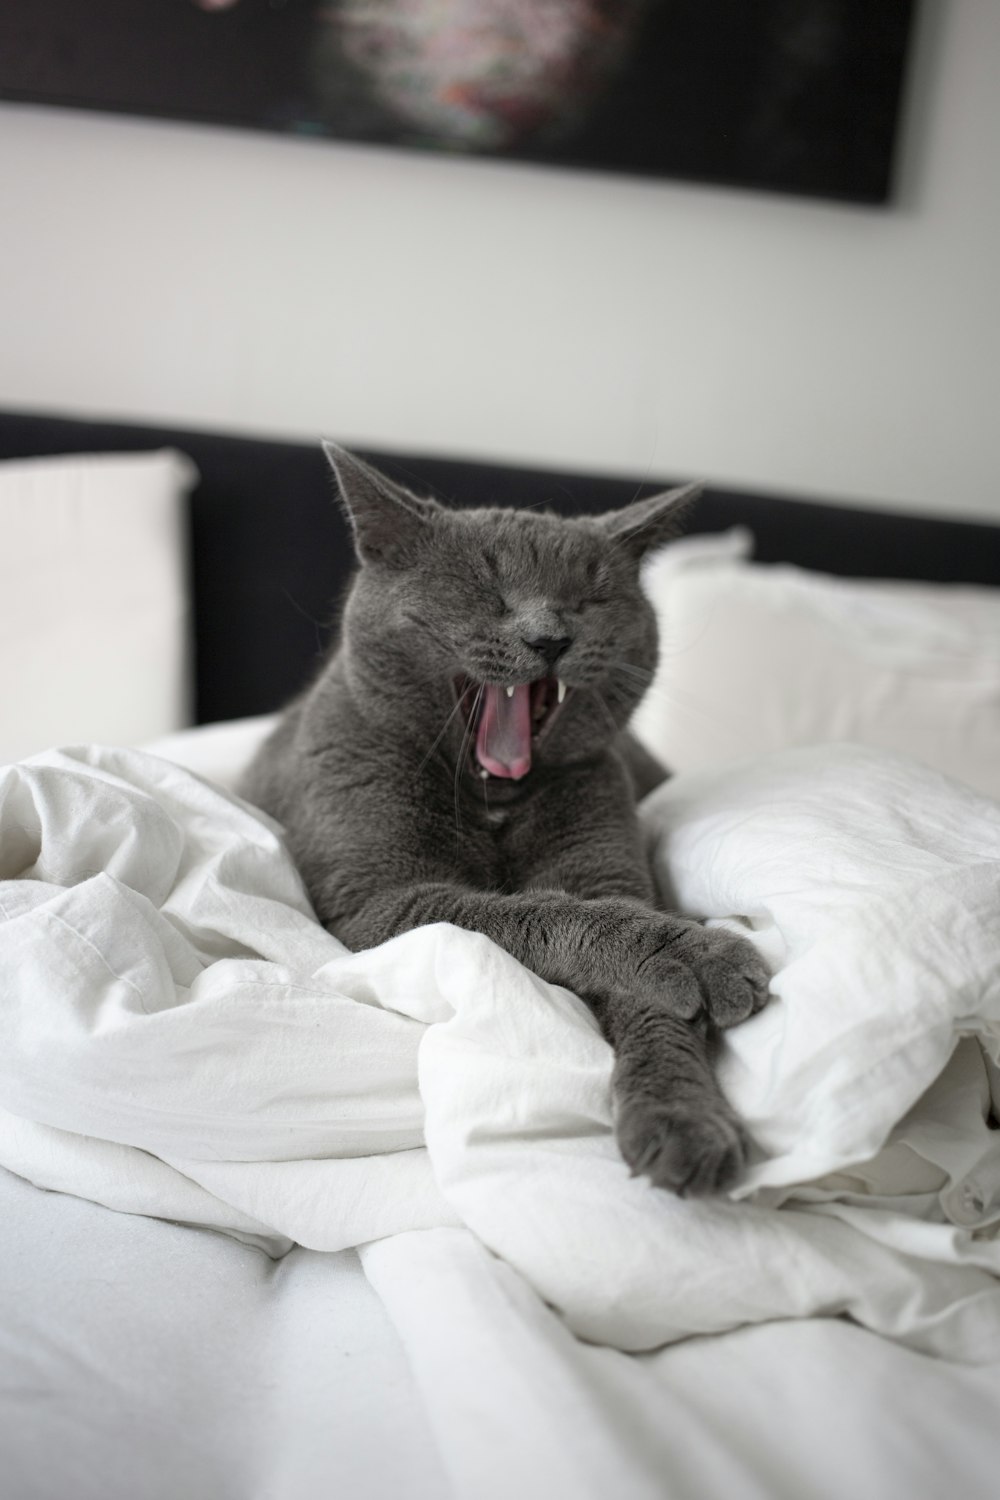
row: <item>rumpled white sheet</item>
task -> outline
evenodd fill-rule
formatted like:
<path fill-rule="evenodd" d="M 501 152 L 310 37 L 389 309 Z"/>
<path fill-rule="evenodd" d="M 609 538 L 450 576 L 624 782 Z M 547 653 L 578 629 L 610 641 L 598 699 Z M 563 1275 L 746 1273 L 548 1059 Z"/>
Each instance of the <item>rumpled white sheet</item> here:
<path fill-rule="evenodd" d="M 1000 1036 L 1000 808 L 911 763 L 853 749 L 794 752 L 710 776 L 678 778 L 646 804 L 659 858 L 686 910 L 742 922 L 776 965 L 773 1006 L 728 1039 L 722 1077 L 770 1157 L 753 1171 L 756 1202 L 683 1203 L 628 1177 L 610 1136 L 609 1052 L 579 1000 L 531 974 L 484 938 L 437 924 L 354 956 L 319 928 L 274 828 L 236 799 L 167 762 L 139 752 L 91 748 L 49 753 L 0 772 L 0 1163 L 33 1181 L 121 1209 L 219 1228 L 280 1253 L 295 1241 L 320 1250 L 365 1243 L 417 1229 L 463 1227 L 515 1267 L 582 1337 L 630 1350 L 773 1318 L 840 1312 L 922 1349 L 972 1361 L 991 1359 L 1000 1337 L 1000 1134 L 985 1125 Z"/>

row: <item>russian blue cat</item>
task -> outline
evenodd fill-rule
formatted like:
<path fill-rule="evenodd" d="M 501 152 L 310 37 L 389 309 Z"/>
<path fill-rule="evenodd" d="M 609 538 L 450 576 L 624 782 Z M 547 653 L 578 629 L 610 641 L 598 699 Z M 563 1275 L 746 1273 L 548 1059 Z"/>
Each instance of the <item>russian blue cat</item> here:
<path fill-rule="evenodd" d="M 626 726 L 653 673 L 658 652 L 655 616 L 639 585 L 641 557 L 673 536 L 696 487 L 668 492 L 598 518 L 562 518 L 539 510 L 453 509 L 413 495 L 346 451 L 326 445 L 352 525 L 359 563 L 344 609 L 339 641 L 312 684 L 290 705 L 248 772 L 243 792 L 282 823 L 320 920 L 352 949 L 363 949 L 425 923 L 445 921 L 484 933 L 540 976 L 572 989 L 589 1005 L 614 1052 L 615 1133 L 625 1161 L 660 1187 L 691 1195 L 722 1190 L 735 1180 L 744 1162 L 746 1135 L 718 1088 L 710 1061 L 714 1034 L 754 1013 L 766 1000 L 768 976 L 754 949 L 743 940 L 659 908 L 636 813 L 637 798 L 665 774 L 627 733 Z"/>

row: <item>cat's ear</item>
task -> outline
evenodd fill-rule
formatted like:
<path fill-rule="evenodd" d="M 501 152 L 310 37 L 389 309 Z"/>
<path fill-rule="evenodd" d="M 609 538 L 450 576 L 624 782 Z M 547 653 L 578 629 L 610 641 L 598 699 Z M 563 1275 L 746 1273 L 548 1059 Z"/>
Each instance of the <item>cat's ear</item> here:
<path fill-rule="evenodd" d="M 705 484 L 698 482 L 678 487 L 635 502 L 617 511 L 609 513 L 600 518 L 606 532 L 615 542 L 628 548 L 635 556 L 640 557 L 677 536 L 683 521 L 703 491 Z"/>
<path fill-rule="evenodd" d="M 330 441 L 324 441 L 322 447 L 336 478 L 340 496 L 351 524 L 357 553 L 361 562 L 379 562 L 398 567 L 410 566 L 415 560 L 439 509 L 434 501 L 420 499 L 345 449 Z"/>

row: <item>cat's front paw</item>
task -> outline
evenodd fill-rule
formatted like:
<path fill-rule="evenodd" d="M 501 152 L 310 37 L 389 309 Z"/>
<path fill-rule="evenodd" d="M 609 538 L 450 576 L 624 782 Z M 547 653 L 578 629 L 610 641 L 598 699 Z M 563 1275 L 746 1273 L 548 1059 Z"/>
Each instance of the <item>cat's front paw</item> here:
<path fill-rule="evenodd" d="M 722 929 L 709 929 L 690 919 L 648 913 L 636 927 L 634 946 L 634 991 L 642 1001 L 677 1018 L 692 1020 L 705 1015 L 716 1029 L 726 1029 L 750 1017 L 766 1004 L 770 977 L 767 966 L 747 939 Z"/>
<path fill-rule="evenodd" d="M 684 960 L 695 973 L 707 1015 L 717 1028 L 726 1029 L 744 1021 L 761 1009 L 767 1003 L 770 977 L 769 970 L 753 945 L 739 935 L 723 930 L 694 926 L 688 935 L 684 948 Z"/>
<path fill-rule="evenodd" d="M 707 1109 L 635 1094 L 619 1102 L 614 1129 L 621 1153 L 634 1175 L 646 1175 L 655 1186 L 683 1197 L 706 1196 L 724 1192 L 736 1183 L 746 1162 L 748 1139 L 738 1119 L 721 1101 Z"/>

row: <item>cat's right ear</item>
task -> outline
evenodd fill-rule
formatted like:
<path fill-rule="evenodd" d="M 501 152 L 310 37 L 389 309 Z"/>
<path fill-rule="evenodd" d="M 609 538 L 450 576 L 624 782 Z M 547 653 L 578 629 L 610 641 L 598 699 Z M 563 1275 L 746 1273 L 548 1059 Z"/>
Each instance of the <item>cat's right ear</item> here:
<path fill-rule="evenodd" d="M 336 478 L 340 496 L 351 524 L 357 553 L 361 562 L 377 562 L 396 567 L 409 566 L 415 561 L 421 545 L 427 538 L 437 506 L 435 502 L 418 498 L 345 449 L 330 441 L 324 441 L 322 447 Z"/>

